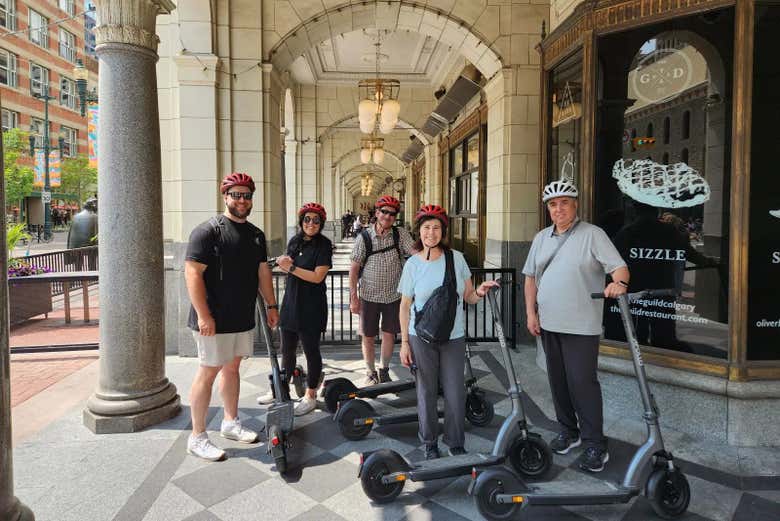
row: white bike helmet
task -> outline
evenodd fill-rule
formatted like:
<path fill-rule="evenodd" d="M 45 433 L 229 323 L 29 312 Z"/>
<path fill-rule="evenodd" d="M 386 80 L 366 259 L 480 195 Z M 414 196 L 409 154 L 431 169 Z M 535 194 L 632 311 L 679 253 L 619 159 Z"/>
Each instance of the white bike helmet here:
<path fill-rule="evenodd" d="M 543 191 L 542 201 L 546 202 L 551 199 L 558 197 L 565 196 L 576 198 L 578 197 L 578 190 L 572 183 L 567 180 L 557 180 L 546 185 Z"/>

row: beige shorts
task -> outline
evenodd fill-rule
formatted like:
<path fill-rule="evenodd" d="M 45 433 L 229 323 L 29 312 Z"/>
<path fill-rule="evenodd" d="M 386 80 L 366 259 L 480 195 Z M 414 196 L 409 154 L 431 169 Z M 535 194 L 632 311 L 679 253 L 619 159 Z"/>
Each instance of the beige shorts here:
<path fill-rule="evenodd" d="M 254 330 L 249 330 L 244 332 L 234 333 L 217 334 L 213 336 L 203 336 L 197 331 L 193 331 L 193 336 L 197 345 L 199 359 L 202 366 L 218 367 L 224 365 L 233 361 L 235 357 L 249 357 L 253 354 Z"/>

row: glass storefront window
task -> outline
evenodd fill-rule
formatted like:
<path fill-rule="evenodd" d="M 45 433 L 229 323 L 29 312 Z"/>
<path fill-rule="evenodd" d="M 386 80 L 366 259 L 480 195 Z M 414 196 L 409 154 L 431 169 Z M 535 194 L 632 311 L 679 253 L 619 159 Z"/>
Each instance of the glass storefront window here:
<path fill-rule="evenodd" d="M 755 14 L 755 32 L 752 105 L 750 217 L 747 360 L 780 360 L 780 305 L 777 300 L 780 293 L 780 188 L 776 160 L 779 141 L 776 126 L 780 118 L 780 66 L 776 51 L 780 46 L 780 5 L 757 3 Z"/>
<path fill-rule="evenodd" d="M 479 136 L 474 134 L 467 142 L 466 148 L 467 152 L 467 160 L 466 169 L 470 170 L 479 166 Z"/>
<path fill-rule="evenodd" d="M 564 61 L 553 69 L 550 78 L 550 93 L 551 121 L 548 180 L 565 179 L 572 181 L 578 186 L 580 181 L 579 170 L 582 121 L 582 61 L 581 54 L 577 53 Z"/>
<path fill-rule="evenodd" d="M 479 265 L 480 261 L 479 244 L 479 198 L 480 140 L 481 133 L 477 131 L 451 147 L 450 153 L 450 190 L 449 213 L 451 225 L 449 233 L 452 247 L 463 252 L 468 264 L 474 266 Z"/>
<path fill-rule="evenodd" d="M 730 112 L 731 86 L 733 27 L 733 10 L 724 10 L 708 17 L 696 16 L 676 19 L 673 26 L 668 23 L 607 36 L 599 40 L 600 90 L 596 153 L 595 220 L 608 234 L 627 263 L 631 274 L 630 292 L 650 289 L 671 291 L 669 295 L 647 298 L 631 305 L 640 344 L 678 352 L 724 359 L 728 356 L 728 272 Z M 626 341 L 615 300 L 605 303 L 605 340 Z"/>

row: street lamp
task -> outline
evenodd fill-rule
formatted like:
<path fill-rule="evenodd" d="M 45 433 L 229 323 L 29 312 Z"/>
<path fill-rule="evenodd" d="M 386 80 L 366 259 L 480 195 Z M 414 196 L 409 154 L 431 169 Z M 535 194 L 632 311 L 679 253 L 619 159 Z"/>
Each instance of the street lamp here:
<path fill-rule="evenodd" d="M 35 141 L 35 136 L 29 136 L 30 154 L 34 158 L 36 149 L 42 150 L 44 154 L 44 188 L 41 197 L 44 204 L 44 241 L 48 241 L 52 238 L 51 225 L 51 192 L 49 162 L 50 147 L 49 126 L 49 100 L 56 99 L 49 95 L 49 85 L 41 83 L 41 94 L 34 94 L 35 97 L 44 101 L 44 115 L 43 146 L 36 146 Z M 63 156 L 64 139 L 60 136 L 58 142 L 61 159 Z"/>
<path fill-rule="evenodd" d="M 76 84 L 80 101 L 80 111 L 83 118 L 86 114 L 86 106 L 88 102 L 96 102 L 98 98 L 94 92 L 87 92 L 87 82 L 89 74 L 88 70 L 84 65 L 81 59 L 76 59 L 76 65 L 73 70 L 73 74 L 76 79 Z"/>

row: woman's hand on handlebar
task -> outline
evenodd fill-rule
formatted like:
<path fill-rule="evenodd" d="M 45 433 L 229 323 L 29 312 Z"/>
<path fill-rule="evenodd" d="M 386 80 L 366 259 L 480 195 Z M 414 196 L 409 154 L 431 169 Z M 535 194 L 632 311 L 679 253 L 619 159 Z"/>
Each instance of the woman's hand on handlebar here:
<path fill-rule="evenodd" d="M 403 366 L 407 367 L 411 367 L 414 362 L 412 351 L 408 341 L 402 340 L 401 345 L 400 354 L 400 359 Z"/>
<path fill-rule="evenodd" d="M 289 270 L 293 263 L 293 259 L 287 255 L 283 255 L 276 258 L 276 262 L 279 267 L 285 271 L 289 271 Z"/>
<path fill-rule="evenodd" d="M 541 336 L 541 329 L 539 319 L 537 313 L 527 315 L 527 327 L 530 333 L 534 336 Z"/>
<path fill-rule="evenodd" d="M 500 285 L 499 281 L 493 280 L 489 280 L 482 282 L 476 291 L 478 297 L 482 298 L 487 295 L 490 290 L 495 287 L 499 287 Z"/>

